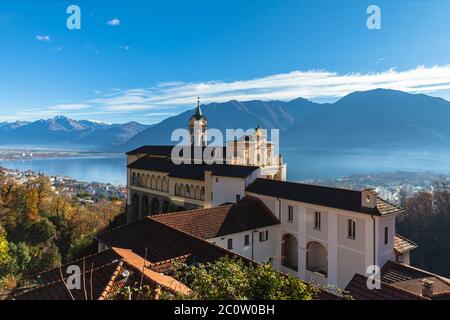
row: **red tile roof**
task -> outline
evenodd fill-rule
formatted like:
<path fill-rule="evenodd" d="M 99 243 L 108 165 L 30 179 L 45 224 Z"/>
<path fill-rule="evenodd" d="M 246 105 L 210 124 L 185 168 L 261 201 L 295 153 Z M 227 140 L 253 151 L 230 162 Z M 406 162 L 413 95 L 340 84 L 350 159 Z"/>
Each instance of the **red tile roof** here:
<path fill-rule="evenodd" d="M 356 300 L 424 300 L 424 298 L 420 296 L 393 286 L 384 282 L 380 282 L 380 289 L 369 289 L 367 286 L 367 277 L 359 274 L 355 274 L 350 282 L 347 286 L 345 290 L 347 292 Z"/>
<path fill-rule="evenodd" d="M 118 291 L 126 286 L 134 286 L 142 280 L 144 285 L 148 285 L 153 289 L 160 287 L 171 292 L 187 295 L 191 292 L 186 286 L 170 276 L 164 275 L 151 269 L 153 264 L 138 256 L 129 250 L 120 248 L 111 248 L 111 249 L 70 263 L 59 268 L 51 269 L 40 274 L 38 277 L 42 284 L 16 296 L 15 299 L 24 300 L 101 300 L 121 298 Z M 80 280 L 81 288 L 70 289 L 68 285 L 68 278 L 71 274 L 66 273 L 68 265 L 76 265 L 80 267 L 81 273 Z M 101 265 L 93 266 L 97 263 Z"/>
<path fill-rule="evenodd" d="M 450 298 L 450 279 L 432 273 L 409 265 L 388 261 L 381 270 L 381 277 L 382 281 L 401 289 L 408 291 L 417 295 L 421 295 L 422 292 L 423 280 L 429 280 L 433 281 L 433 294 L 432 299 L 437 299 L 445 297 Z"/>
<path fill-rule="evenodd" d="M 398 255 L 412 250 L 418 247 L 415 243 L 397 234 L 396 234 L 394 238 L 394 249 Z"/>
<path fill-rule="evenodd" d="M 270 226 L 280 224 L 280 222 L 264 204 L 258 199 L 251 197 L 245 197 L 237 204 L 226 205 L 205 209 L 201 209 L 170 213 L 151 216 L 150 218 L 172 226 L 173 227 L 203 239 L 208 239 Z"/>
<path fill-rule="evenodd" d="M 186 259 L 187 263 L 216 261 L 219 257 L 227 255 L 233 257 L 239 257 L 247 261 L 247 259 L 227 250 L 214 245 L 195 236 L 153 219 L 150 217 L 145 217 L 133 222 L 96 236 L 99 241 L 109 247 L 120 247 L 129 249 L 142 257 L 146 256 L 148 261 L 152 263 L 156 263 L 178 258 L 182 256 L 189 256 Z"/>

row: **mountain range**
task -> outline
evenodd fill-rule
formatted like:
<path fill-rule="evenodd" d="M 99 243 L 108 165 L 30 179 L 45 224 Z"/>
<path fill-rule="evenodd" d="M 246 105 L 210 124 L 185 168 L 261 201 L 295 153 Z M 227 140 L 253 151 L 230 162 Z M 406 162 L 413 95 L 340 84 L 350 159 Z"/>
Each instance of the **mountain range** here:
<path fill-rule="evenodd" d="M 336 148 L 340 149 L 357 148 L 373 149 L 388 148 L 429 149 L 450 147 L 450 102 L 443 99 L 420 94 L 412 94 L 394 90 L 376 89 L 368 91 L 352 93 L 333 103 L 319 104 L 300 98 L 288 102 L 280 101 L 250 101 L 240 102 L 235 100 L 222 103 L 212 103 L 201 107 L 208 120 L 208 128 L 214 127 L 224 132 L 226 128 L 254 128 L 258 125 L 266 129 L 276 128 L 280 129 L 280 149 L 325 149 Z M 186 128 L 187 121 L 194 111 L 190 110 L 167 119 L 135 135 L 125 143 L 118 146 L 118 150 L 125 151 L 147 144 L 174 144 L 170 140 L 172 131 L 176 128 Z"/>
<path fill-rule="evenodd" d="M 443 99 L 420 94 L 412 94 L 394 90 L 376 89 L 371 91 L 354 92 L 333 103 L 320 104 L 301 98 L 290 101 L 232 101 L 202 105 L 203 114 L 208 118 L 208 128 L 216 128 L 224 132 L 228 128 L 236 128 L 249 129 L 258 126 L 269 129 L 276 128 L 280 130 L 280 142 L 281 150 L 292 149 L 351 149 L 358 148 L 380 150 L 393 148 L 414 150 L 450 148 L 450 102 Z M 63 116 L 31 122 L 20 121 L 0 123 L 0 146 L 27 146 L 54 147 L 71 150 L 76 149 L 120 152 L 124 152 L 140 146 L 152 144 L 156 145 L 175 144 L 170 139 L 173 130 L 179 128 L 187 128 L 187 123 L 194 110 L 189 110 L 150 126 L 134 122 L 119 124 L 108 124 L 87 120 L 74 120 Z"/>
<path fill-rule="evenodd" d="M 136 122 L 130 122 L 122 124 L 108 124 L 100 122 L 88 120 L 82 120 L 78 121 L 62 116 L 57 116 L 50 119 L 43 119 L 31 122 L 24 121 L 6 122 L 0 123 L 0 146 L 56 148 L 64 150 L 109 150 L 128 141 L 134 135 L 149 127 L 148 125 L 144 125 Z"/>

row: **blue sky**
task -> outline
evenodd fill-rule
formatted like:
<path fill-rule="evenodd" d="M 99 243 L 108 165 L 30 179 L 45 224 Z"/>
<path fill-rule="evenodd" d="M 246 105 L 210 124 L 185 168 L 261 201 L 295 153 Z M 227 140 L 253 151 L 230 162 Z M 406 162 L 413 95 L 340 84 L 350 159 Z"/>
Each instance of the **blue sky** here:
<path fill-rule="evenodd" d="M 195 105 L 196 97 L 200 96 L 204 103 L 234 99 L 278 99 L 287 100 L 300 96 L 317 101 L 334 100 L 352 91 L 386 87 L 450 98 L 450 1 L 401 0 L 395 1 L 333 1 L 267 0 L 249 1 L 242 0 L 124 1 L 0 1 L 0 120 L 32 120 L 62 114 L 78 119 L 91 119 L 108 122 L 139 121 L 145 123 L 154 123 Z M 81 8 L 81 30 L 68 30 L 66 26 L 66 9 L 72 3 Z M 366 26 L 367 6 L 376 3 L 381 9 L 381 30 L 369 30 Z"/>

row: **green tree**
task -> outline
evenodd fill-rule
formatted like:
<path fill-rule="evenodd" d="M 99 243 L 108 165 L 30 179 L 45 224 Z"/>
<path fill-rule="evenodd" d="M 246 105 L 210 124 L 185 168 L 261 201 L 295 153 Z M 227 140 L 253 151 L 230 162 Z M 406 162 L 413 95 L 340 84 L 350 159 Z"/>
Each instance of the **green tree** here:
<path fill-rule="evenodd" d="M 314 297 L 316 290 L 312 285 L 304 283 L 296 277 L 283 275 L 274 269 L 269 262 L 262 264 L 252 264 L 244 262 L 240 259 L 234 259 L 227 257 L 223 257 L 212 263 L 187 266 L 183 265 L 176 270 L 175 276 L 189 287 L 192 291 L 191 299 L 216 300 L 230 299 L 235 300 L 258 299 L 291 300 L 309 300 Z"/>
<path fill-rule="evenodd" d="M 61 265 L 61 256 L 59 252 L 58 247 L 54 244 L 52 243 L 46 250 L 41 253 L 38 264 L 35 267 L 38 272 L 57 267 Z"/>
<path fill-rule="evenodd" d="M 50 222 L 47 218 L 43 218 L 38 221 L 30 224 L 27 229 L 27 239 L 29 243 L 34 244 L 39 244 L 47 241 L 55 237 L 56 233 L 56 229 L 52 222 Z"/>
<path fill-rule="evenodd" d="M 9 251 L 10 255 L 13 259 L 9 266 L 9 273 L 18 274 L 25 273 L 29 270 L 31 262 L 33 258 L 33 253 L 30 247 L 24 242 L 17 243 L 19 244 L 13 243 L 9 243 Z"/>
<path fill-rule="evenodd" d="M 95 231 L 90 233 L 81 235 L 80 237 L 74 240 L 72 244 L 70 244 L 67 261 L 68 260 L 74 260 L 87 248 L 93 244 L 95 237 L 96 233 Z"/>

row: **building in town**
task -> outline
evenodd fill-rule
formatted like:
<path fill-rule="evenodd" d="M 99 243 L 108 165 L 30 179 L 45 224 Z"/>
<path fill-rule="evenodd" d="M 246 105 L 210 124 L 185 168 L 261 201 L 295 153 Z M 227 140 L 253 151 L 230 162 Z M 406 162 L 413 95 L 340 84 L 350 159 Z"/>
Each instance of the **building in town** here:
<path fill-rule="evenodd" d="M 204 144 L 207 138 L 207 120 L 198 104 L 193 115 L 188 122 L 191 145 L 173 155 L 174 146 L 143 146 L 127 153 L 127 219 L 131 221 L 143 216 L 171 211 L 210 207 L 219 205 L 223 203 L 236 203 L 244 196 L 246 187 L 259 177 L 282 180 L 286 180 L 286 167 L 281 156 L 276 155 L 274 144 L 266 140 L 263 130 L 259 127 L 251 134 L 234 141 L 227 143 L 228 147 L 208 147 Z M 208 164 L 201 158 L 205 151 L 212 152 L 215 159 L 223 159 L 222 163 Z M 176 160 L 181 160 L 184 156 L 192 162 L 178 164 Z"/>

